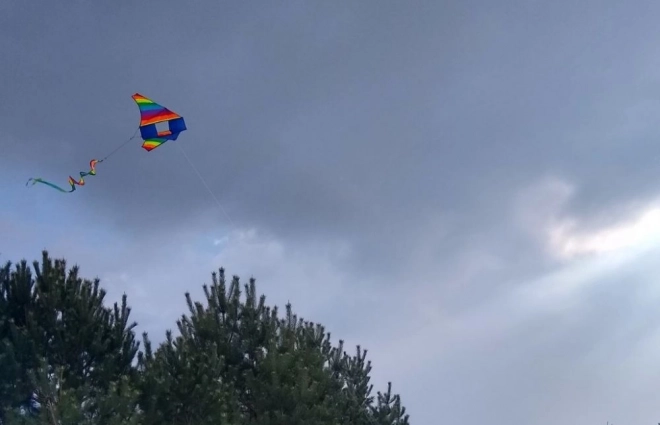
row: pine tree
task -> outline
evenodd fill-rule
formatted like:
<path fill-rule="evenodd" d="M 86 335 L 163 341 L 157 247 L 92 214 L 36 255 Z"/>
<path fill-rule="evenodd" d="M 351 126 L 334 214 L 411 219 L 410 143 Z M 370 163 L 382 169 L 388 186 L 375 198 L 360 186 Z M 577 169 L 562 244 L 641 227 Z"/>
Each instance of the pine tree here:
<path fill-rule="evenodd" d="M 377 424 L 408 425 L 398 397 L 392 396 L 390 388 L 385 399 L 379 392 L 379 404 L 374 406 L 370 379 L 371 363 L 365 359 L 367 352 L 358 346 L 356 356 L 350 356 L 343 351 L 343 342 L 332 348 L 329 335 L 321 325 L 306 321 L 293 313 L 291 305 L 287 303 L 284 317 L 279 317 L 277 308 L 265 306 L 265 296 L 257 296 L 255 280 L 251 279 L 244 287 L 245 300 L 241 296 L 239 277 L 235 276 L 227 287 L 224 270 L 220 269 L 219 274 L 214 273 L 212 286 L 203 286 L 207 305 L 192 301 L 190 294 L 186 294 L 189 315 L 184 315 L 176 322 L 180 335 L 174 339 L 169 331 L 166 340 L 154 355 L 145 334 L 145 354 L 139 357 L 144 372 L 143 403 L 151 423 L 202 423 L 206 420 L 217 423 L 264 425 L 284 424 L 291 425 Z"/>
<path fill-rule="evenodd" d="M 372 410 L 376 425 L 409 425 L 409 415 L 405 414 L 406 410 L 401 404 L 400 395 L 392 395 L 392 385 L 389 381 L 387 393 L 378 392 L 378 401 L 376 406 L 371 408 Z"/>
<path fill-rule="evenodd" d="M 140 356 L 140 364 L 143 372 L 140 403 L 144 411 L 143 424 L 174 424 L 198 425 L 210 424 L 225 425 L 233 423 L 228 400 L 230 393 L 222 379 L 223 362 L 215 345 L 210 344 L 200 350 L 190 339 L 180 336 L 174 339 L 168 330 L 166 342 L 162 344 L 155 354 L 151 354 L 150 344 L 145 334 L 145 344 L 148 348 L 147 354 Z"/>
<path fill-rule="evenodd" d="M 342 395 L 341 399 L 342 411 L 342 422 L 358 425 L 372 424 L 370 407 L 373 401 L 373 396 L 370 394 L 374 386 L 369 384 L 370 378 L 369 374 L 372 368 L 370 361 L 366 361 L 367 350 L 362 351 L 359 345 L 356 349 L 357 352 L 355 356 L 349 356 L 343 349 L 344 343 L 341 339 L 337 348 L 333 350 L 330 361 L 333 366 L 333 371 L 335 376 L 342 384 Z"/>
<path fill-rule="evenodd" d="M 121 307 L 116 304 L 110 309 L 103 306 L 105 291 L 100 288 L 99 280 L 90 281 L 78 277 L 78 267 L 74 266 L 67 272 L 65 260 L 52 260 L 44 250 L 41 263 L 33 262 L 34 275 L 24 260 L 11 271 L 11 263 L 7 263 L 0 273 L 0 368 L 9 372 L 0 374 L 0 407 L 4 418 L 7 412 L 20 413 L 20 417 L 42 417 L 47 414 L 49 423 L 67 423 L 66 415 L 55 415 L 56 410 L 70 412 L 77 411 L 81 416 L 72 418 L 70 423 L 111 424 L 118 419 L 117 411 L 126 411 L 126 419 L 134 413 L 135 404 L 129 388 L 136 377 L 132 362 L 138 350 L 133 331 L 135 323 L 129 324 L 130 309 L 124 294 Z M 124 401 L 128 405 L 103 408 L 107 405 L 106 398 Z"/>
<path fill-rule="evenodd" d="M 212 275 L 212 285 L 204 285 L 205 303 L 193 301 L 189 293 L 184 294 L 189 312 L 176 321 L 178 336 L 167 330 L 164 340 L 154 352 L 147 334 L 143 334 L 144 348 L 139 354 L 126 296 L 111 308 L 103 306 L 105 294 L 98 280 L 91 281 L 79 278 L 77 266 L 67 271 L 65 260 L 52 261 L 44 251 L 41 263 L 33 263 L 34 273 L 24 260 L 14 267 L 8 262 L 0 272 L 0 425 L 157 425 L 180 424 L 211 425 L 409 425 L 409 419 L 398 395 L 393 395 L 390 383 L 386 393 L 378 392 L 375 404 L 370 382 L 371 362 L 366 359 L 367 351 L 358 346 L 355 355 L 347 355 L 342 340 L 334 347 L 324 326 L 297 317 L 289 303 L 281 317 L 277 307 L 267 307 L 265 296 L 257 293 L 255 279 L 242 286 L 235 275 L 228 286 L 223 269 Z M 137 366 L 132 365 L 137 353 Z"/>

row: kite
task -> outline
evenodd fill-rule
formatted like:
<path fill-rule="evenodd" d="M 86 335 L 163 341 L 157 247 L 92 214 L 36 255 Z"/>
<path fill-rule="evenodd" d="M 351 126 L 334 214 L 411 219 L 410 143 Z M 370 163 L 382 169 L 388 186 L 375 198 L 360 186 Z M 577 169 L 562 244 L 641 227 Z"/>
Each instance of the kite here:
<path fill-rule="evenodd" d="M 84 186 L 85 182 L 84 177 L 91 175 L 96 175 L 96 165 L 106 160 L 112 155 L 135 138 L 138 130 L 143 141 L 142 147 L 148 152 L 157 148 L 169 140 L 175 141 L 181 132 L 188 130 L 183 117 L 162 106 L 148 98 L 136 92 L 132 97 L 139 109 L 140 115 L 140 122 L 139 127 L 133 136 L 102 159 L 101 160 L 93 159 L 90 162 L 90 170 L 86 172 L 84 171 L 79 172 L 80 177 L 79 181 L 70 176 L 68 182 L 71 188 L 67 190 L 55 184 L 40 178 L 30 178 L 26 184 L 26 186 L 31 184 L 42 183 L 61 192 L 68 193 L 75 192 L 76 186 Z"/>
<path fill-rule="evenodd" d="M 187 129 L 183 117 L 137 93 L 132 96 L 139 108 L 141 117 L 139 129 L 144 142 L 142 146 L 145 150 L 150 151 L 160 146 L 168 140 L 177 140 L 179 134 Z M 167 129 L 159 129 L 157 124 L 167 123 Z"/>

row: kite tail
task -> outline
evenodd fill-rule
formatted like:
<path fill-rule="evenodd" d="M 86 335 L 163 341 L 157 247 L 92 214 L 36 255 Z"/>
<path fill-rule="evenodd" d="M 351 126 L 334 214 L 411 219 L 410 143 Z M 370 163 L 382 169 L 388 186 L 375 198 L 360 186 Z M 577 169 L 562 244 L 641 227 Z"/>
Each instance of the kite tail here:
<path fill-rule="evenodd" d="M 82 186 L 85 184 L 84 177 L 91 175 L 96 175 L 95 166 L 104 160 L 100 160 L 92 159 L 90 162 L 90 170 L 86 172 L 83 171 L 79 172 L 80 178 L 79 180 L 75 180 L 73 177 L 69 176 L 68 181 L 69 185 L 71 186 L 70 190 L 66 190 L 59 186 L 47 181 L 40 178 L 30 178 L 26 184 L 26 186 L 31 183 L 33 185 L 37 183 L 41 183 L 51 187 L 61 192 L 68 193 L 74 192 L 76 190 L 75 185 Z"/>

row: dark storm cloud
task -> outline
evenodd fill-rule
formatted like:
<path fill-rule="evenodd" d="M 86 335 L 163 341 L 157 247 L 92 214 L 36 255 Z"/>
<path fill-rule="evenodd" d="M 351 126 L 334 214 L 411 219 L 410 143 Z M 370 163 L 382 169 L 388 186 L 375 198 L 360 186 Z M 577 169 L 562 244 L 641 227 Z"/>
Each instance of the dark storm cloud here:
<path fill-rule="evenodd" d="M 640 150 L 651 147 L 647 126 L 630 139 L 608 137 L 624 124 L 616 118 L 649 86 L 643 72 L 656 63 L 642 53 L 650 44 L 648 31 L 657 31 L 651 20 L 629 27 L 633 14 L 618 8 L 600 9 L 601 20 L 580 21 L 591 10 L 585 5 L 566 13 L 558 6 L 492 5 L 468 2 L 446 9 L 438 4 L 398 5 L 366 4 L 330 8 L 308 4 L 232 6 L 217 2 L 186 4 L 100 5 L 79 2 L 76 7 L 14 3 L 2 20 L 3 57 L 2 126 L 13 141 L 9 156 L 25 162 L 27 170 L 61 180 L 85 166 L 89 158 L 109 152 L 133 132 L 138 113 L 129 95 L 138 90 L 186 116 L 190 130 L 179 140 L 238 224 L 264 226 L 282 237 L 320 235 L 352 238 L 365 231 L 366 246 L 391 245 L 417 225 L 425 226 L 425 210 L 440 211 L 449 217 L 461 217 L 447 223 L 462 233 L 506 219 L 500 202 L 518 188 L 518 182 L 543 170 L 561 170 L 589 186 L 593 206 L 627 195 L 631 190 L 653 191 L 654 167 L 635 167 L 622 173 L 623 161 L 651 165 L 652 158 Z M 213 201 L 174 145 L 146 154 L 134 143 L 103 164 L 93 189 L 79 194 L 123 225 L 138 229 L 185 224 L 201 209 L 215 208 Z M 590 129 L 587 140 L 575 140 L 575 133 L 603 118 L 609 119 Z M 217 222 L 227 221 L 217 210 Z M 618 79 L 631 77 L 626 85 Z"/>

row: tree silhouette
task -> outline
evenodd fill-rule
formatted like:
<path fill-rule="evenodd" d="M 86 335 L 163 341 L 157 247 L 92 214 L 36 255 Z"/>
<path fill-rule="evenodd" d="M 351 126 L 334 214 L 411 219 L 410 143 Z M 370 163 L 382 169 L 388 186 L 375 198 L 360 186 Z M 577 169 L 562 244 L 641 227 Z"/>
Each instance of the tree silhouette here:
<path fill-rule="evenodd" d="M 299 318 L 288 303 L 282 316 L 276 307 L 267 307 L 265 295 L 258 295 L 254 278 L 242 286 L 237 275 L 227 284 L 224 269 L 212 274 L 212 285 L 203 285 L 205 302 L 193 301 L 189 293 L 184 294 L 189 312 L 176 321 L 178 335 L 168 330 L 162 343 L 154 351 L 147 333 L 143 334 L 143 350 L 139 352 L 126 295 L 110 309 L 103 305 L 105 294 L 98 280 L 80 279 L 76 265 L 67 271 L 65 260 L 51 260 L 44 250 L 41 263 L 33 263 L 34 272 L 24 260 L 14 266 L 8 262 L 0 271 L 0 371 L 0 420 L 2 424 L 72 424 L 136 425 L 140 424 L 315 425 L 409 425 L 409 419 L 398 395 L 392 394 L 392 386 L 374 398 L 370 381 L 371 363 L 366 359 L 367 351 L 358 346 L 355 355 L 346 354 L 343 340 L 333 347 L 329 334 L 322 325 Z"/>

